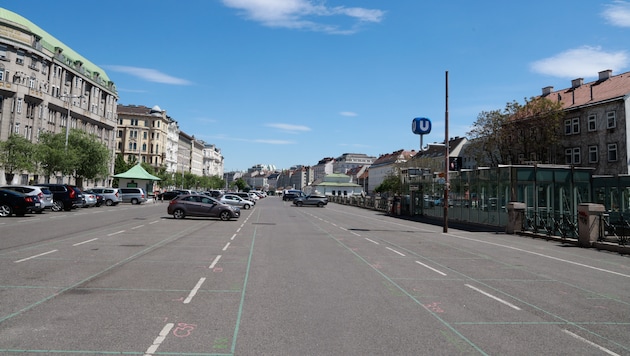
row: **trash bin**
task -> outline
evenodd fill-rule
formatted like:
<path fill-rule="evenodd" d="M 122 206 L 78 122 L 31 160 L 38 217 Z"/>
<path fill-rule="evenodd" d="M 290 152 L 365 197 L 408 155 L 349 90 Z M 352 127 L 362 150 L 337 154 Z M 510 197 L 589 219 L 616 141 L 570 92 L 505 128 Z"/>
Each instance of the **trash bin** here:
<path fill-rule="evenodd" d="M 513 234 L 518 232 L 522 232 L 526 205 L 521 202 L 510 202 L 507 204 L 508 216 L 508 221 L 506 227 L 506 233 Z"/>

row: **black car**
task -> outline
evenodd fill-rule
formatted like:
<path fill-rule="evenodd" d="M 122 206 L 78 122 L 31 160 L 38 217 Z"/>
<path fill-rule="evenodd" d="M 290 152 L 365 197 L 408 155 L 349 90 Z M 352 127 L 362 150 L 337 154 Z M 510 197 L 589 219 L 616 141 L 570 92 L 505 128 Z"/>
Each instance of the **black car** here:
<path fill-rule="evenodd" d="M 62 208 L 66 211 L 70 211 L 74 207 L 79 206 L 83 206 L 83 196 L 81 191 L 77 188 L 71 185 L 65 184 L 52 184 L 46 183 L 44 184 L 37 184 L 37 186 L 43 186 L 48 188 L 53 194 L 54 204 L 57 205 L 57 208 Z M 54 206 L 52 210 L 55 210 Z"/>
<path fill-rule="evenodd" d="M 157 198 L 160 200 L 171 200 L 176 197 L 183 194 L 182 192 L 178 191 L 168 191 L 157 194 Z"/>
<path fill-rule="evenodd" d="M 300 190 L 288 190 L 287 192 L 286 190 L 282 196 L 283 201 L 293 201 L 295 198 L 304 196 L 305 194 Z"/>
<path fill-rule="evenodd" d="M 29 196 L 22 193 L 7 189 L 0 189 L 0 217 L 7 217 L 13 214 L 17 216 L 23 216 L 28 212 L 32 212 L 40 209 L 41 204 L 37 196 Z"/>

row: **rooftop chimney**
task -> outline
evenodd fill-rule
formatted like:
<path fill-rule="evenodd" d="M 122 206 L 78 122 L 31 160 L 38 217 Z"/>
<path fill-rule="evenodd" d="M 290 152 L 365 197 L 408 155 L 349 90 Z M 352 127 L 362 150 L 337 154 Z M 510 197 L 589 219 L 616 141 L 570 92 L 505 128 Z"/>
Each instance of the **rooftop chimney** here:
<path fill-rule="evenodd" d="M 583 86 L 584 78 L 578 78 L 571 81 L 572 88 L 576 88 L 581 86 L 582 84 Z M 601 74 L 600 75 L 601 77 Z"/>
<path fill-rule="evenodd" d="M 554 88 L 553 86 L 549 86 L 542 88 L 542 95 L 545 96 L 546 96 L 552 93 Z"/>
<path fill-rule="evenodd" d="M 609 70 L 600 71 L 599 74 L 599 80 L 601 81 L 609 79 L 612 75 L 612 70 L 608 69 Z"/>

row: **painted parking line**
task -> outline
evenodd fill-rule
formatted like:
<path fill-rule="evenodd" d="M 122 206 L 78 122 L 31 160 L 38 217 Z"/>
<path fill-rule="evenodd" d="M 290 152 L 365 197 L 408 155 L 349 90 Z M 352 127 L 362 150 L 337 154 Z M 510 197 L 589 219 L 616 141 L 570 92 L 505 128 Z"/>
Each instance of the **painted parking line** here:
<path fill-rule="evenodd" d="M 603 352 L 609 355 L 619 356 L 620 355 L 616 353 L 603 347 L 588 340 L 583 338 L 580 336 L 569 331 L 565 329 L 562 331 L 564 332 L 578 340 L 579 340 L 598 349 Z"/>
<path fill-rule="evenodd" d="M 95 238 L 88 240 L 71 245 L 73 246 L 79 246 L 93 241 L 98 240 L 98 238 Z"/>
<path fill-rule="evenodd" d="M 406 256 L 402 253 L 396 250 L 389 247 L 387 247 L 385 248 L 403 257 L 404 257 Z"/>
<path fill-rule="evenodd" d="M 183 302 L 184 304 L 188 304 L 196 294 L 203 283 L 205 282 L 206 278 L 204 277 L 202 277 L 191 291 L 187 297 Z"/>
<path fill-rule="evenodd" d="M 141 225 L 133 227 L 130 229 L 133 230 L 144 227 L 146 225 Z"/>
<path fill-rule="evenodd" d="M 521 310 L 520 308 L 508 302 L 493 295 L 473 286 L 468 284 L 464 284 L 468 287 L 484 295 L 502 303 L 516 310 Z"/>
<path fill-rule="evenodd" d="M 371 239 L 367 238 L 364 239 L 366 240 L 373 243 L 377 245 L 381 244 L 380 243 Z"/>
<path fill-rule="evenodd" d="M 229 241 L 224 247 L 222 250 L 225 251 L 227 250 L 230 244 Z"/>
<path fill-rule="evenodd" d="M 209 266 L 208 268 L 211 269 L 213 269 L 216 265 L 222 256 L 223 255 L 218 255 Z"/>
<path fill-rule="evenodd" d="M 26 258 L 20 260 L 14 261 L 14 263 L 18 263 L 33 259 L 39 257 L 59 251 L 55 249 L 47 252 L 36 255 Z"/>
<path fill-rule="evenodd" d="M 123 233 L 126 231 L 124 230 L 120 230 L 122 231 L 118 231 L 113 233 L 107 234 L 107 236 L 112 236 Z"/>
<path fill-rule="evenodd" d="M 418 261 L 416 261 L 414 262 L 420 265 L 437 273 L 443 276 L 446 276 L 447 274 L 436 269 Z"/>
<path fill-rule="evenodd" d="M 174 324 L 173 323 L 169 323 L 164 326 L 164 327 L 159 334 L 159 336 L 154 340 L 152 345 L 146 350 L 145 355 L 146 356 L 150 356 L 154 354 L 174 326 Z"/>

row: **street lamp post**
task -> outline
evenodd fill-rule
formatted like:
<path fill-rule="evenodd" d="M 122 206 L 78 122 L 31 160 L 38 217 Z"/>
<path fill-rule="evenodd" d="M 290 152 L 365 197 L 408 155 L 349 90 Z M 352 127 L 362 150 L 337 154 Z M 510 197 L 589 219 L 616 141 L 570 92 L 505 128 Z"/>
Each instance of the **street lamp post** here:
<path fill-rule="evenodd" d="M 84 97 L 81 95 L 77 95 L 63 94 L 58 97 L 60 98 L 67 97 L 68 99 L 68 108 L 66 125 L 65 140 L 65 150 L 67 151 L 68 142 L 70 125 L 71 121 L 71 99 L 74 98 L 80 98 Z"/>

